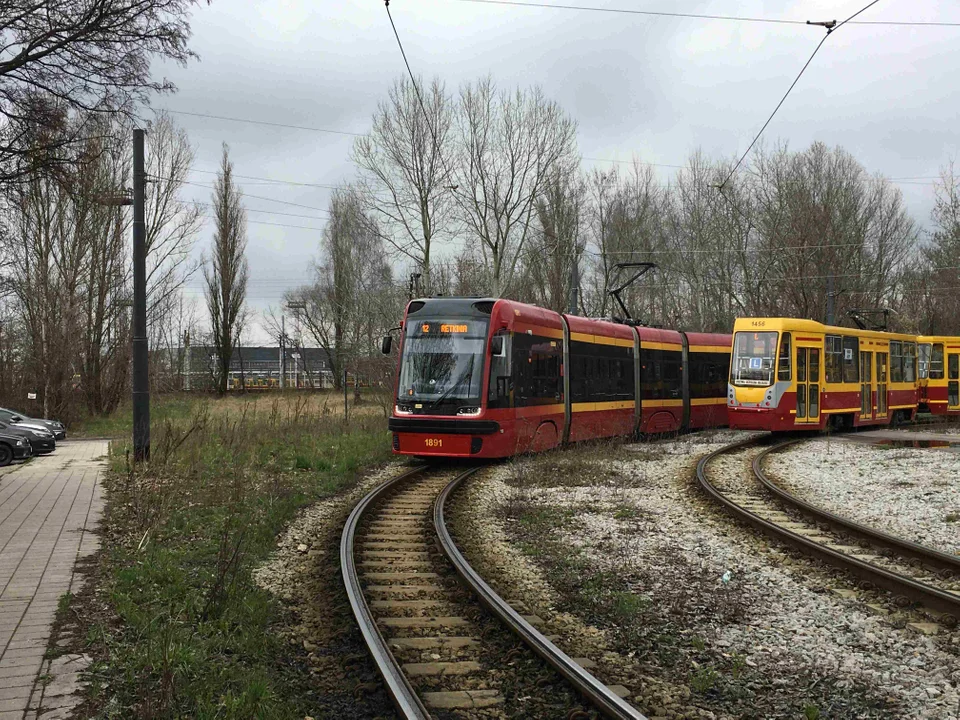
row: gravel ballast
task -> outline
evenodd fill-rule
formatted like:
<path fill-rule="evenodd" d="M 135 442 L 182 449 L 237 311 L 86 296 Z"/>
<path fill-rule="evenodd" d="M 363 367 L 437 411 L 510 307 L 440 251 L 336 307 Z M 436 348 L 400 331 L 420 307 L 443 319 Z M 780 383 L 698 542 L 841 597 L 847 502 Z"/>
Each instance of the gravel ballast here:
<path fill-rule="evenodd" d="M 854 588 L 854 583 L 776 546 L 737 525 L 707 502 L 692 483 L 695 458 L 746 435 L 725 431 L 592 453 L 586 462 L 577 459 L 577 449 L 519 460 L 491 471 L 465 488 L 458 518 L 459 535 L 469 558 L 505 597 L 522 601 L 528 611 L 540 615 L 568 653 L 598 660 L 597 674 L 606 682 L 620 682 L 632 690 L 632 701 L 653 718 L 953 718 L 959 705 L 960 632 L 928 637 L 895 626 L 896 620 L 872 613 L 857 601 L 836 597 L 831 587 Z M 747 481 L 743 459 L 714 467 L 728 485 Z M 602 609 L 610 607 L 623 614 L 611 616 Z M 538 534 L 531 527 L 549 528 Z"/>
<path fill-rule="evenodd" d="M 810 503 L 852 520 L 949 553 L 960 553 L 960 453 L 942 449 L 918 449 L 856 443 L 817 438 L 769 456 L 765 464 L 771 479 Z"/>

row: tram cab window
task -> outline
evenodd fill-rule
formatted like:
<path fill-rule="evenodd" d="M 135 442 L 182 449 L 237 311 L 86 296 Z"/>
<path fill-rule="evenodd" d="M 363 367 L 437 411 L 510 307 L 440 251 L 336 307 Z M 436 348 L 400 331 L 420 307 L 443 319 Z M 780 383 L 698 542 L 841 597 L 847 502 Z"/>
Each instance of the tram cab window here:
<path fill-rule="evenodd" d="M 791 381 L 791 334 L 788 332 L 784 332 L 781 337 L 777 375 L 779 381 Z"/>
<path fill-rule="evenodd" d="M 773 331 L 755 332 L 741 332 L 736 333 L 734 341 L 734 356 L 731 368 L 731 383 L 740 386 L 770 386 L 773 381 L 774 367 L 778 337 L 778 333 Z"/>
<path fill-rule="evenodd" d="M 825 338 L 825 381 L 828 383 L 843 383 L 843 340 L 840 336 L 828 335 Z"/>
<path fill-rule="evenodd" d="M 488 388 L 488 408 L 506 408 L 511 406 L 513 385 L 511 374 L 511 338 L 509 333 L 502 332 L 498 334 L 503 338 L 503 349 L 500 354 L 491 356 L 490 365 L 490 372 Z"/>
<path fill-rule="evenodd" d="M 928 377 L 931 379 L 937 379 L 939 380 L 944 378 L 944 347 L 943 343 L 933 343 L 931 349 L 928 370 Z"/>
<path fill-rule="evenodd" d="M 912 342 L 903 342 L 903 368 L 902 373 L 904 382 L 916 382 L 916 343 Z"/>
<path fill-rule="evenodd" d="M 918 376 L 921 380 L 929 378 L 929 367 L 932 350 L 932 345 L 929 343 L 918 344 L 917 350 L 918 352 Z"/>
<path fill-rule="evenodd" d="M 859 382 L 859 338 L 844 336 L 842 340 L 843 344 L 843 382 L 848 383 L 855 383 Z"/>

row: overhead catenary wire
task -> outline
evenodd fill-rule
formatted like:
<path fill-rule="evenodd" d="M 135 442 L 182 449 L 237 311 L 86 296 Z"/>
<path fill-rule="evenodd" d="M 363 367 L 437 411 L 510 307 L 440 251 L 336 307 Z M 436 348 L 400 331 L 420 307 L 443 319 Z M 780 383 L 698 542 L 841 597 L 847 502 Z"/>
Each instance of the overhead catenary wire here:
<path fill-rule="evenodd" d="M 358 133 L 340 130 L 297 125 L 268 121 L 264 121 L 247 118 L 240 118 L 172 109 L 170 108 L 157 108 L 160 110 L 173 114 L 226 121 L 247 123 L 280 128 L 301 130 L 356 137 L 363 137 L 364 133 Z"/>
<path fill-rule="evenodd" d="M 723 182 L 719 184 L 718 189 L 722 195 L 724 186 L 736 172 L 760 138 L 816 56 L 832 33 L 852 21 L 862 13 L 879 2 L 879 0 L 873 0 L 855 13 L 838 24 L 833 21 L 822 23 L 826 29 L 825 35 L 821 39 L 785 93 L 744 152 L 740 157 Z"/>
<path fill-rule="evenodd" d="M 324 213 L 330 215 L 329 211 L 322 208 L 284 200 L 262 196 L 250 194 L 241 189 L 240 192 L 242 196 L 249 198 L 298 207 Z M 214 185 L 183 180 L 183 184 L 199 187 L 207 189 L 212 189 Z"/>
<path fill-rule="evenodd" d="M 591 162 L 647 166 L 686 170 L 693 169 L 688 165 L 644 161 L 636 158 L 628 160 L 587 156 L 582 156 L 582 160 Z M 313 182 L 234 174 L 237 178 L 262 181 L 269 184 L 275 184 L 336 189 L 338 185 Z M 915 182 L 919 181 L 938 181 L 940 176 L 911 176 L 909 177 L 892 177 L 887 179 L 898 184 L 913 185 L 925 185 L 938 184 L 935 182 Z M 264 121 L 233 117 L 229 118 L 201 113 L 183 113 L 202 117 L 257 124 L 264 124 Z M 285 125 L 281 123 L 268 123 L 274 126 L 322 132 L 341 132 L 300 126 Z M 191 172 L 207 174 L 216 174 L 220 171 L 192 168 Z M 416 85 L 418 94 L 420 89 Z"/>
<path fill-rule="evenodd" d="M 811 25 L 809 21 L 748 16 L 673 12 L 577 5 L 548 3 L 514 0 L 456 0 L 460 2 L 498 6 L 538 8 L 548 9 L 582 11 L 615 14 L 621 14 L 681 19 L 689 19 L 751 23 L 789 25 Z M 876 21 L 853 21 L 852 24 L 882 26 L 931 27 L 960 27 L 960 21 L 921 21 L 880 20 Z M 855 15 L 844 22 L 850 22 Z"/>
<path fill-rule="evenodd" d="M 384 0 L 384 5 L 405 66 L 412 83 L 419 105 L 431 135 L 438 158 L 449 179 L 455 177 L 446 162 L 438 139 L 417 82 L 410 65 L 389 7 L 390 0 Z M 450 184 L 449 189 L 455 192 L 458 186 Z"/>

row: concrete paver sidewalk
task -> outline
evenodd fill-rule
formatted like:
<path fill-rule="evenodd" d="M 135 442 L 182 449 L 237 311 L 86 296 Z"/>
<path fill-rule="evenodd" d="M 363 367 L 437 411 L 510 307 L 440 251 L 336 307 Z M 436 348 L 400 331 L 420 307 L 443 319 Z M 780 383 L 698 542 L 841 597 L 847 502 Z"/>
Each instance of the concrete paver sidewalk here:
<path fill-rule="evenodd" d="M 34 459 L 26 465 L 4 468 L 0 477 L 0 720 L 61 717 L 70 705 L 69 692 L 62 690 L 75 686 L 75 676 L 60 678 L 46 689 L 38 679 L 41 672 L 56 671 L 44 657 L 60 595 L 75 589 L 74 566 L 78 558 L 96 551 L 99 541 L 90 531 L 96 527 L 102 511 L 100 476 L 105 466 L 101 459 L 107 452 L 107 441 L 68 440 L 61 443 L 54 454 Z M 52 661 L 69 676 L 71 667 L 83 664 L 76 655 Z"/>

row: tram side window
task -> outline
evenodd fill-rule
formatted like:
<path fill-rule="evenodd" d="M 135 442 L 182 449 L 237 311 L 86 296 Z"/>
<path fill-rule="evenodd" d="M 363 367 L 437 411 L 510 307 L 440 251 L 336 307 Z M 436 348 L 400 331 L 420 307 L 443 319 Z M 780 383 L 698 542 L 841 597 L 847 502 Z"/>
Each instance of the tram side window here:
<path fill-rule="evenodd" d="M 826 335 L 825 340 L 825 381 L 828 383 L 838 383 L 842 382 L 843 372 L 842 368 L 843 352 L 842 339 L 840 336 Z"/>
<path fill-rule="evenodd" d="M 859 338 L 846 336 L 842 338 L 843 346 L 843 381 L 846 383 L 855 383 L 859 382 Z"/>
<path fill-rule="evenodd" d="M 641 348 L 641 399 L 660 399 L 662 396 L 662 380 L 661 365 L 660 361 L 662 353 L 660 350 L 648 350 Z"/>
<path fill-rule="evenodd" d="M 791 381 L 791 334 L 788 332 L 784 332 L 781 337 L 777 376 L 779 381 Z"/>
<path fill-rule="evenodd" d="M 891 341 L 889 347 L 889 378 L 891 383 L 903 382 L 903 368 L 902 364 L 903 358 L 903 343 L 900 341 Z"/>
<path fill-rule="evenodd" d="M 583 402 L 587 401 L 589 394 L 589 380 L 587 356 L 576 352 L 576 348 L 572 348 L 570 362 L 571 366 L 570 371 L 570 393 L 572 402 Z"/>
<path fill-rule="evenodd" d="M 690 352 L 688 366 L 690 377 L 690 398 L 704 398 L 725 397 L 727 389 L 727 382 L 730 354 Z"/>
<path fill-rule="evenodd" d="M 904 382 L 916 382 L 916 377 L 917 364 L 916 359 L 916 343 L 912 342 L 903 342 L 903 368 L 902 373 Z"/>
<path fill-rule="evenodd" d="M 933 343 L 929 363 L 929 379 L 944 379 L 944 345 L 941 343 Z"/>
<path fill-rule="evenodd" d="M 680 398 L 682 395 L 681 382 L 681 370 L 682 356 L 679 351 L 664 351 L 663 352 L 663 398 Z"/>
<path fill-rule="evenodd" d="M 559 341 L 544 337 L 516 334 L 513 343 L 513 357 L 515 400 L 518 407 L 550 404 L 562 402 L 562 385 L 559 372 L 560 364 L 560 345 Z"/>

